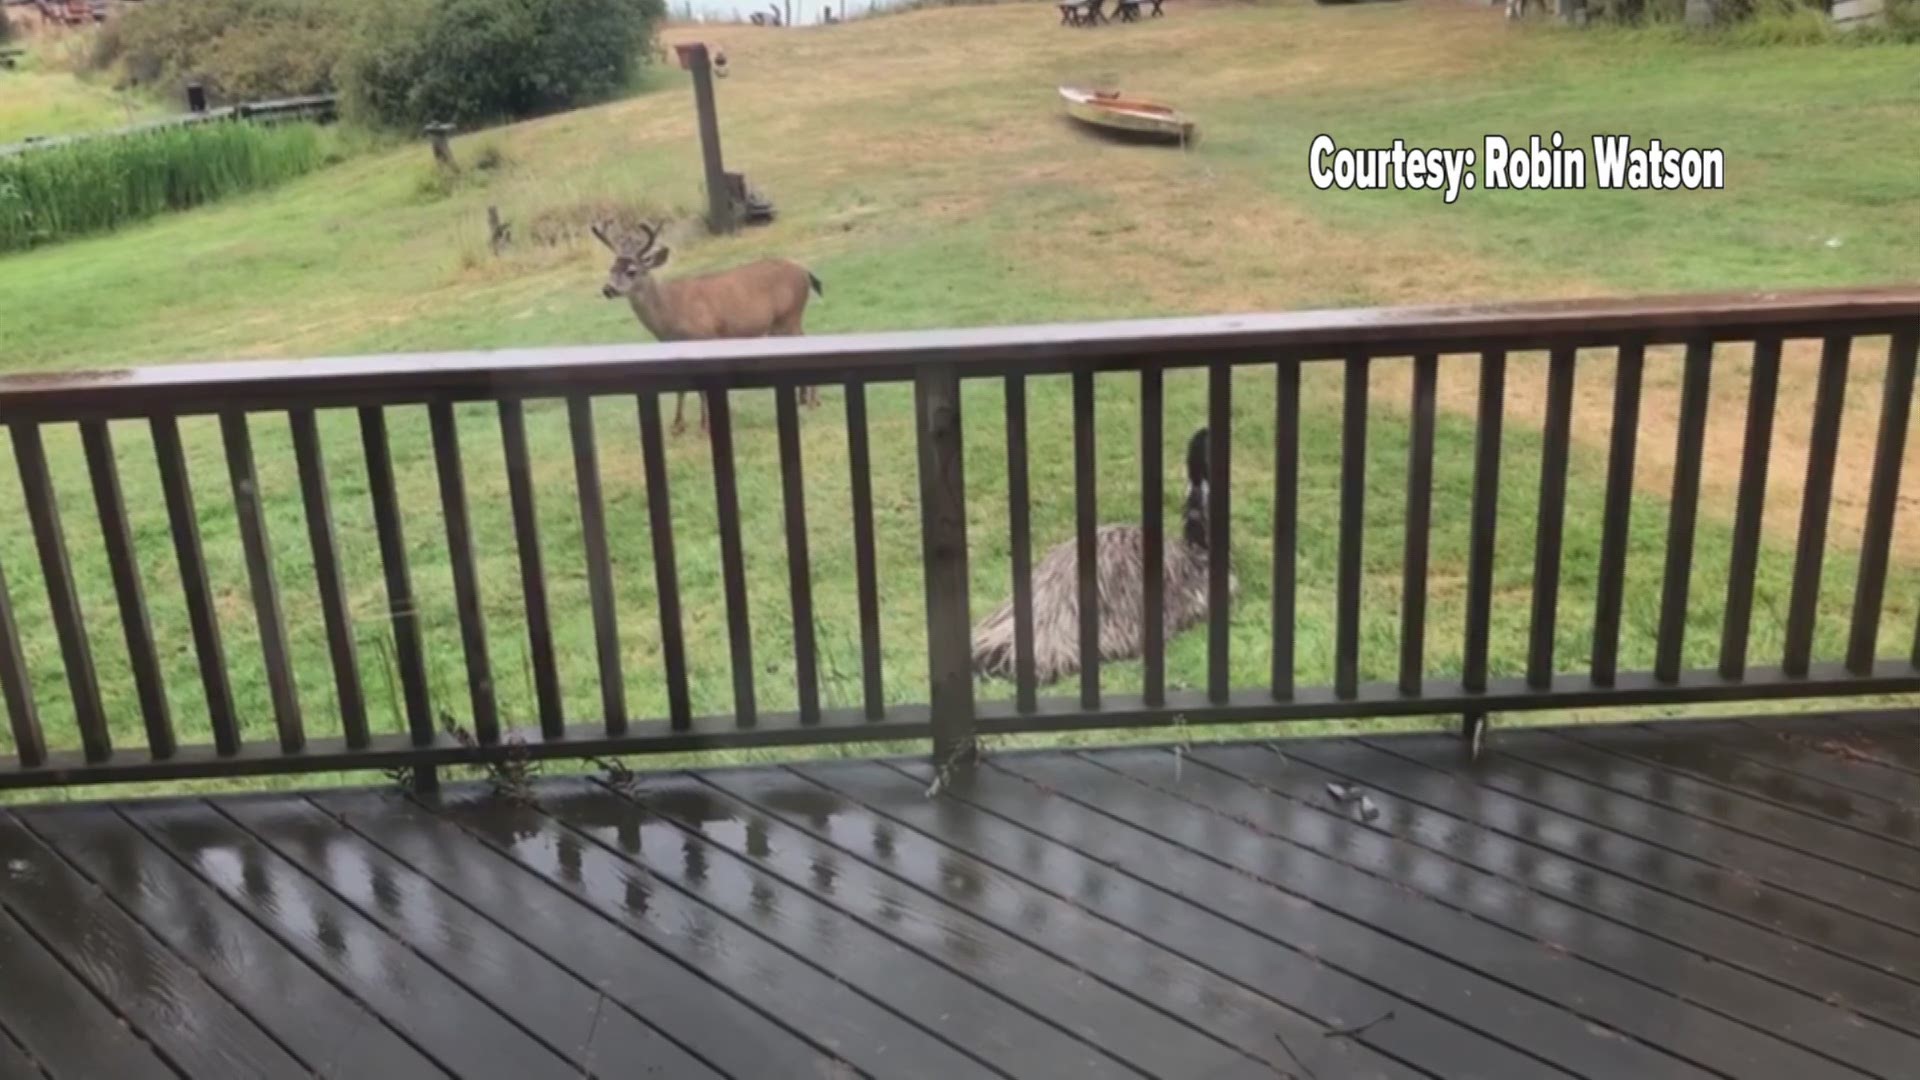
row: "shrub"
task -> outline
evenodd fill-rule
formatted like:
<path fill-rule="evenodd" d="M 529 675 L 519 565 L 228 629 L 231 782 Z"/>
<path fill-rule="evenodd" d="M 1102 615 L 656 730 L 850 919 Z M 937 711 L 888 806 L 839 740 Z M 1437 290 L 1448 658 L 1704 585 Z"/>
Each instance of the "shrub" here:
<path fill-rule="evenodd" d="M 648 51 L 664 10 L 662 0 L 397 0 L 370 6 L 346 49 L 338 74 L 348 110 L 355 118 L 380 125 L 414 127 L 429 121 L 447 121 L 462 125 L 535 115 L 605 99 L 627 86 Z"/>
<path fill-rule="evenodd" d="M 1909 42 L 1920 43 L 1920 0 L 1888 0 L 1886 7 L 1886 28 L 1889 35 L 1897 40 Z"/>
<path fill-rule="evenodd" d="M 505 168 L 509 161 L 505 151 L 497 141 L 487 141 L 478 145 L 473 152 L 473 168 L 483 172 L 497 171 Z"/>
<path fill-rule="evenodd" d="M 200 79 L 215 102 L 251 100 L 328 92 L 333 89 L 333 73 L 352 26 L 352 5 L 338 0 L 150 0 L 130 8 L 104 26 L 96 37 L 89 64 L 97 70 L 116 70 L 121 85 L 159 88 L 172 97 L 187 80 Z"/>
<path fill-rule="evenodd" d="M 1594 22 L 1637 27 L 1656 27 L 1684 33 L 1690 38 L 1746 46 L 1812 45 L 1840 41 L 1862 44 L 1890 41 L 1920 42 L 1920 0 L 1887 0 L 1883 26 L 1841 31 L 1830 19 L 1831 0 L 1714 0 L 1715 25 L 1704 33 L 1684 27 L 1686 0 L 1588 0 L 1588 10 Z"/>
<path fill-rule="evenodd" d="M 327 158 L 319 130 L 310 124 L 267 125 L 222 122 L 165 128 L 124 136 L 96 138 L 0 158 L 0 253 L 110 229 L 169 211 L 189 208 L 233 194 L 273 186 L 319 167 Z"/>

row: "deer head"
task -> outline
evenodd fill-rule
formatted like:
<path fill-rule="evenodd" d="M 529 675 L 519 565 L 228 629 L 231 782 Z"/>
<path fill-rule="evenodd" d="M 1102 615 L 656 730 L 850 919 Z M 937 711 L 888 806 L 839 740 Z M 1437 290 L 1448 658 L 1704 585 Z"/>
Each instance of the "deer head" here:
<path fill-rule="evenodd" d="M 652 271 L 665 264 L 670 254 L 670 248 L 655 245 L 661 226 L 657 224 L 642 224 L 643 238 L 637 241 L 633 237 L 622 236 L 616 241 L 607 223 L 596 223 L 591 226 L 591 233 L 614 253 L 607 280 L 603 287 L 603 296 L 609 300 L 632 295 L 635 290 L 643 285 Z"/>

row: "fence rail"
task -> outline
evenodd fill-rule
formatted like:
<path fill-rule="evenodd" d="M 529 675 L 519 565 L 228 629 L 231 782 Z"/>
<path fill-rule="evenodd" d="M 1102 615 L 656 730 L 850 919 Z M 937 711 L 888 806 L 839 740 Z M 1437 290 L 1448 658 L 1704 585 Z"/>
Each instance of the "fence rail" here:
<path fill-rule="evenodd" d="M 1891 657 L 1880 648 L 1920 328 L 1920 288 L 1880 289 L 1329 312 L 645 346 L 573 348 L 195 365 L 0 378 L 0 423 L 8 428 L 25 515 L 0 514 L 0 554 L 28 549 L 64 680 L 52 680 L 40 637 L 28 641 L 0 564 L 0 679 L 13 742 L 0 787 L 450 764 L 467 761 L 930 737 L 939 761 L 962 756 L 979 734 L 1165 724 L 1418 715 L 1920 692 L 1920 625 Z M 1104 686 L 1098 633 L 1082 632 L 1077 694 L 1045 697 L 1035 678 L 1029 387 L 1044 375 L 1071 379 L 1075 539 L 1088 553 L 1097 527 L 1095 376 L 1126 380 L 1138 409 L 1146 639 L 1138 694 Z M 1168 373 L 1204 368 L 1212 498 L 1205 669 L 1192 688 L 1169 687 L 1161 559 Z M 849 522 L 858 643 L 857 704 L 825 701 L 804 428 L 813 425 L 786 390 L 811 383 L 844 387 Z M 925 620 L 922 693 L 884 686 L 875 485 L 899 459 L 873 437 L 869 390 L 886 383 L 911 384 Z M 975 603 L 964 431 L 962 391 L 984 383 L 1003 391 L 1008 543 L 1018 673 L 1010 685 L 975 683 L 968 640 Z M 1496 674 L 1490 656 L 1509 358 L 1547 352 L 1525 672 Z M 1371 364 L 1411 361 L 1395 679 L 1365 682 L 1362 661 Z M 1753 664 L 1754 588 L 1784 341 L 1821 341 L 1787 617 L 1777 664 Z M 1682 345 L 1672 477 L 1652 670 L 1619 671 L 1640 410 L 1652 347 Z M 1710 384 L 1732 345 L 1750 383 L 1717 664 L 1683 668 Z M 1331 682 L 1300 685 L 1300 475 L 1322 447 L 1302 443 L 1302 368 L 1323 362 L 1342 371 Z M 1442 356 L 1477 372 L 1459 674 L 1433 675 L 1429 535 L 1435 524 L 1436 384 Z M 1569 668 L 1558 646 L 1576 362 L 1599 351 L 1614 381 L 1589 657 Z M 742 491 L 777 502 L 785 546 L 793 709 L 767 710 L 742 528 Z M 60 480 L 74 475 L 47 437 L 77 425 L 124 653 L 110 659 L 136 692 L 104 698 L 90 610 L 61 514 Z M 711 494 L 718 567 L 677 538 L 661 395 L 690 390 L 711 395 Z M 1841 466 L 1871 470 L 1844 655 L 1813 655 L 1834 478 Z M 486 578 L 457 403 L 494 402 L 517 583 Z M 137 542 L 116 432 L 151 446 L 187 634 L 157 635 L 148 594 L 159 584 Z M 588 612 L 580 657 L 556 641 L 558 565 L 543 545 L 540 474 L 568 449 Z M 1272 519 L 1233 515 L 1236 372 L 1273 373 Z M 227 640 L 237 617 L 213 586 L 203 527 L 230 507 L 264 679 L 264 717 L 237 703 Z M 619 397 L 636 425 L 646 540 L 614 534 L 595 401 Z M 459 689 L 436 686 L 427 613 L 410 559 L 425 519 L 444 541 L 460 655 Z M 295 512 L 270 504 L 251 420 L 285 417 L 307 552 L 293 581 L 269 528 Z M 1871 462 L 1840 462 L 1839 437 L 1850 359 L 1861 338 L 1886 339 L 1887 356 Z M 1237 600 L 1265 612 L 1266 685 L 1233 685 L 1230 567 L 1266 559 L 1268 593 Z M 310 726 L 286 609 L 289 590 L 316 597 L 330 705 Z M 734 401 L 774 389 L 777 471 L 766 488 L 737 469 Z M 731 707 L 697 715 L 687 626 L 724 620 Z M 351 598 L 366 576 L 382 587 L 380 662 L 394 681 L 392 723 L 371 709 L 366 635 Z M 529 685 L 527 716 L 503 709 L 493 615 L 508 591 Z M 206 742 L 182 740 L 166 657 L 187 652 L 199 681 Z M 634 715 L 623 633 L 658 642 L 640 677 L 664 688 L 659 715 Z M 565 715 L 561 668 L 594 665 L 600 717 L 587 723 Z M 647 551 L 653 588 L 643 608 L 621 604 L 613 567 L 627 549 Z M 429 454 L 409 472 L 397 454 L 388 418 L 424 406 Z M 217 456 L 228 476 L 226 505 L 195 494 L 189 459 Z M 329 470 L 343 428 L 356 426 L 364 476 Z M 533 420 L 566 427 L 553 455 L 529 447 Z M 339 529 L 345 487 L 364 493 L 364 527 Z M 183 420 L 217 417 L 219 442 L 183 440 Z M 719 577 L 715 611 L 688 604 L 688 586 Z M 1081 560 L 1081 612 L 1097 607 L 1091 562 Z M 349 555 L 377 546 L 377 575 Z M 563 413 L 532 412 L 546 398 L 565 404 Z M 430 467 L 430 487 L 404 483 Z M 57 717 L 37 699 L 62 697 Z"/>
<path fill-rule="evenodd" d="M 232 121 L 249 121 L 268 124 L 307 121 L 327 123 L 338 117 L 338 99 L 332 93 L 238 104 L 174 115 L 109 130 L 58 136 L 35 136 L 16 143 L 0 144 L 0 158 L 96 140 L 130 137 L 173 128 Z"/>

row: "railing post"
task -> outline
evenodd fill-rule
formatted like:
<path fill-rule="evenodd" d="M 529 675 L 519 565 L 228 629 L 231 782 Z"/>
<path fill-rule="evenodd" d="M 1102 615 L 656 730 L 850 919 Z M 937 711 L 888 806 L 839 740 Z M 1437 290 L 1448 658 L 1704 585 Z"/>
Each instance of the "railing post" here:
<path fill-rule="evenodd" d="M 970 647 L 968 561 L 958 372 L 949 365 L 923 367 L 916 376 L 915 394 L 927 615 L 930 699 L 934 763 L 940 784 L 965 773 L 975 759 L 976 741 Z"/>

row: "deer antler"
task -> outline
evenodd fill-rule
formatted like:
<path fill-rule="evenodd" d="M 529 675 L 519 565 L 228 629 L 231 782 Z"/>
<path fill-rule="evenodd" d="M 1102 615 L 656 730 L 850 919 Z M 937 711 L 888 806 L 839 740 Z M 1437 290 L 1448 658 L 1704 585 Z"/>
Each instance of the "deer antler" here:
<path fill-rule="evenodd" d="M 643 242 L 638 245 L 635 255 L 644 254 L 652 249 L 663 226 L 658 222 L 653 223 L 641 222 L 638 227 L 644 235 Z"/>
<path fill-rule="evenodd" d="M 591 234 L 610 249 L 618 251 L 618 246 L 610 237 L 606 228 L 606 224 L 602 222 L 595 222 L 589 225 Z"/>

